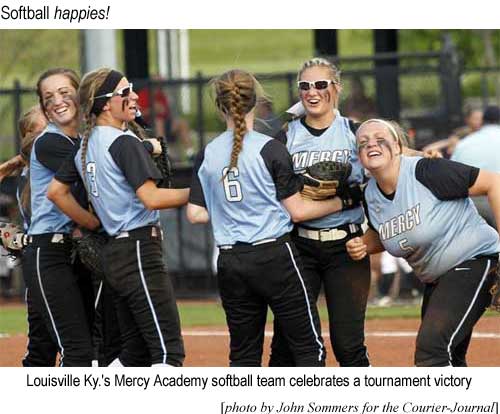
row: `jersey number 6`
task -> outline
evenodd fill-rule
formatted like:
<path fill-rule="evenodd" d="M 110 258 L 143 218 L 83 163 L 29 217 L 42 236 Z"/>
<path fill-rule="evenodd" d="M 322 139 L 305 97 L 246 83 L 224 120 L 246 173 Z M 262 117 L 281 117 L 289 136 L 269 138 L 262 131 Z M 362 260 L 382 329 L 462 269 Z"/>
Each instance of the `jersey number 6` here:
<path fill-rule="evenodd" d="M 224 178 L 223 177 L 223 182 L 224 190 L 226 198 L 229 202 L 237 202 L 241 201 L 243 197 L 240 182 L 235 178 L 239 176 L 239 172 L 238 168 L 234 167 L 230 170 L 227 166 L 226 168 L 224 168 L 222 173 Z M 229 178 L 231 175 L 232 179 Z"/>

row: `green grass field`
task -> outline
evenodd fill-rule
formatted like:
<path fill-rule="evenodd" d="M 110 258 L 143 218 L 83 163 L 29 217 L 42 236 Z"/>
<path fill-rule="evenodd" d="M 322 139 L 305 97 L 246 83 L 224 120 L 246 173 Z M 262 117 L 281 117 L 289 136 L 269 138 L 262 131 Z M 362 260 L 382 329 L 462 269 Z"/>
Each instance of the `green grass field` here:
<path fill-rule="evenodd" d="M 198 303 L 190 302 L 179 302 L 179 308 L 182 328 L 217 326 L 225 325 L 225 316 L 221 305 L 216 303 L 210 303 L 202 302 Z M 8 306 L 10 307 L 0 307 L 0 333 L 15 334 L 21 334 L 26 332 L 26 314 L 25 310 L 22 306 L 16 307 Z M 420 312 L 420 306 L 408 306 L 376 307 L 368 307 L 367 319 L 411 318 L 419 318 Z M 319 308 L 321 320 L 327 321 L 327 316 L 326 307 L 321 304 Z M 488 311 L 485 316 L 493 316 L 498 315 L 493 312 Z M 268 315 L 268 320 L 272 321 L 272 316 Z"/>

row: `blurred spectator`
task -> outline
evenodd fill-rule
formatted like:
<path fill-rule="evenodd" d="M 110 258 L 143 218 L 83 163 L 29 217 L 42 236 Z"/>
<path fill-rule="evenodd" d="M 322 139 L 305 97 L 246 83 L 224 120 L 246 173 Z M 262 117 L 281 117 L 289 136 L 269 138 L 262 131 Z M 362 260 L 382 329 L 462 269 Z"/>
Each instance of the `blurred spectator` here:
<path fill-rule="evenodd" d="M 452 160 L 464 163 L 478 168 L 500 173 L 500 108 L 496 106 L 488 106 L 484 112 L 483 119 L 484 124 L 481 129 L 467 136 L 459 142 L 452 156 Z M 496 228 L 495 221 L 486 197 L 472 197 L 473 200 L 479 212 L 488 223 Z"/>
<path fill-rule="evenodd" d="M 279 132 L 283 124 L 279 117 L 274 113 L 273 106 L 272 102 L 267 98 L 261 98 L 258 102 L 255 109 L 255 121 L 254 130 L 260 133 L 273 137 Z"/>
<path fill-rule="evenodd" d="M 445 158 L 450 158 L 459 142 L 466 136 L 479 130 L 483 123 L 483 113 L 481 110 L 474 108 L 470 108 L 466 111 L 464 120 L 466 124 L 454 130 L 447 139 L 437 141 L 424 147 L 423 151 L 437 150 L 441 152 Z"/>
<path fill-rule="evenodd" d="M 154 128 L 156 135 L 166 137 L 169 144 L 169 154 L 173 161 L 180 161 L 193 158 L 194 153 L 191 135 L 191 131 L 188 123 L 185 119 L 176 117 L 172 110 L 168 96 L 161 86 L 156 83 L 150 87 L 145 87 L 138 91 L 138 103 L 145 121 Z M 153 95 L 153 107 L 151 106 L 150 89 Z M 157 81 L 161 78 L 153 77 L 153 80 Z M 151 119 L 154 114 L 154 123 Z"/>
<path fill-rule="evenodd" d="M 413 270 L 403 258 L 393 256 L 386 251 L 381 253 L 380 262 L 380 276 L 377 283 L 379 298 L 375 299 L 375 303 L 380 306 L 386 306 L 397 300 L 402 300 L 414 299 L 420 296 L 423 286 L 414 275 Z"/>
<path fill-rule="evenodd" d="M 350 85 L 350 93 L 341 106 L 343 115 L 355 121 L 359 122 L 376 117 L 376 106 L 373 100 L 366 95 L 365 92 L 364 85 L 360 77 L 355 76 L 351 78 Z"/>

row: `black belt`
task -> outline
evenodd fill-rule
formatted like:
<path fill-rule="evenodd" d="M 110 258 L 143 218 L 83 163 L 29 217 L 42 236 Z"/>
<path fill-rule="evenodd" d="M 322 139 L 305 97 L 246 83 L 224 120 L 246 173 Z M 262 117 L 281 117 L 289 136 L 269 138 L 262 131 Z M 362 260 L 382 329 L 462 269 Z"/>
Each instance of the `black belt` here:
<path fill-rule="evenodd" d="M 284 235 L 277 238 L 272 238 L 262 239 L 251 243 L 243 242 L 237 242 L 231 245 L 219 245 L 220 252 L 243 251 L 247 251 L 254 250 L 261 246 L 264 248 L 271 244 L 286 242 L 291 240 L 290 236 L 288 233 Z"/>
<path fill-rule="evenodd" d="M 160 226 L 146 226 L 127 231 L 122 231 L 117 235 L 112 237 L 115 239 L 132 239 L 136 240 L 147 239 L 156 239 L 163 240 L 163 234 L 162 230 Z"/>
<path fill-rule="evenodd" d="M 71 238 L 70 234 L 64 233 L 45 233 L 47 234 L 35 235 L 29 235 L 27 240 L 29 244 L 50 244 L 48 243 L 57 244 L 63 244 L 71 242 Z"/>

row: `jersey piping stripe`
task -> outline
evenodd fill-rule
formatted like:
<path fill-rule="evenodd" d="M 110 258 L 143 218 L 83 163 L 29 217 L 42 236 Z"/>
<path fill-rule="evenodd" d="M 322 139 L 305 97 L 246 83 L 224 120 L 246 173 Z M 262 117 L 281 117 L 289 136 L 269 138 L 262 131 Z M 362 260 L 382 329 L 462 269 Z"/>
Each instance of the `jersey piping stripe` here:
<path fill-rule="evenodd" d="M 55 333 L 61 356 L 60 362 L 60 366 L 63 367 L 64 365 L 64 348 L 62 345 L 59 334 L 57 330 L 55 322 L 47 300 L 43 287 L 41 279 L 40 268 L 39 264 L 40 252 L 40 247 L 38 247 L 36 257 L 36 264 L 37 274 L 40 290 L 51 321 L 52 326 Z"/>
<path fill-rule="evenodd" d="M 26 360 L 29 355 L 29 352 L 30 336 L 31 338 L 30 331 L 29 316 L 27 312 L 26 314 L 26 318 L 28 329 L 27 339 L 26 348 L 26 352 L 23 358 L 23 360 Z M 28 288 L 26 288 L 25 291 L 25 298 L 24 296 L 26 307 L 28 303 Z"/>
<path fill-rule="evenodd" d="M 103 284 L 102 280 L 99 285 L 98 292 L 97 292 L 95 301 L 94 305 L 94 309 L 96 310 L 98 306 L 100 300 Z"/>
<path fill-rule="evenodd" d="M 451 346 L 454 338 L 457 334 L 471 310 L 475 302 L 484 283 L 490 268 L 490 259 L 487 262 L 486 268 L 478 287 L 470 304 L 468 308 L 463 317 L 458 325 L 456 330 L 453 333 L 448 344 L 447 348 L 449 360 L 449 365 L 452 366 Z"/>
<path fill-rule="evenodd" d="M 316 329 L 314 323 L 311 311 L 311 308 L 307 291 L 303 279 L 299 270 L 296 264 L 294 256 L 292 251 L 288 242 L 285 242 L 290 255 L 292 261 L 302 286 L 304 292 L 305 300 L 306 300 L 308 313 L 312 329 L 314 333 L 316 342 L 319 346 L 319 350 L 318 361 L 322 361 L 324 351 L 323 349 L 323 345 L 320 340 Z"/>
<path fill-rule="evenodd" d="M 161 346 L 163 351 L 163 355 L 162 364 L 166 364 L 167 355 L 167 351 L 165 345 L 163 337 L 159 324 L 151 299 L 146 283 L 142 267 L 141 257 L 140 250 L 140 242 L 138 239 L 136 242 L 136 247 L 137 257 L 141 281 L 143 285 L 148 303 L 152 314 L 153 318 L 160 340 Z"/>

